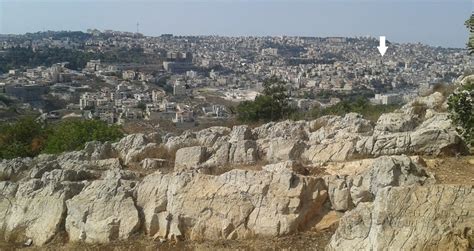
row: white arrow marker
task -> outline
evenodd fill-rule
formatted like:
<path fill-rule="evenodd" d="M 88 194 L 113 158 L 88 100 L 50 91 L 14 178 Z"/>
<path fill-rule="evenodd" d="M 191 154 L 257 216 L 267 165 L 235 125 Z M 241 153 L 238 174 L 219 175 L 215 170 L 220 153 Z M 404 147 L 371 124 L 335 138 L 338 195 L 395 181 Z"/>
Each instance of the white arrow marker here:
<path fill-rule="evenodd" d="M 379 51 L 382 56 L 383 57 L 388 47 L 386 47 L 385 40 L 386 40 L 385 36 L 380 36 L 380 43 L 378 47 L 377 47 Z"/>

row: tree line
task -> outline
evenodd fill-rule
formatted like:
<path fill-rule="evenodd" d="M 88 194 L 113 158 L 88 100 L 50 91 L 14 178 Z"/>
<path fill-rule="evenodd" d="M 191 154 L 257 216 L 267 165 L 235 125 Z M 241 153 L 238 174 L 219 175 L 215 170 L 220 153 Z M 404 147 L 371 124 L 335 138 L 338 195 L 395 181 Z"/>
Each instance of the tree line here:
<path fill-rule="evenodd" d="M 359 113 L 366 118 L 371 120 L 376 121 L 381 114 L 399 109 L 400 105 L 379 105 L 373 104 L 364 96 L 359 96 L 348 98 L 332 106 L 324 108 L 317 106 L 308 111 L 303 111 L 291 105 L 289 91 L 285 82 L 277 78 L 273 77 L 264 81 L 262 94 L 257 96 L 253 101 L 245 101 L 240 103 L 235 109 L 237 115 L 237 119 L 241 122 L 248 123 L 276 121 L 286 119 L 298 120 L 305 119 L 315 119 L 322 116 L 329 115 L 343 115 L 352 112 Z"/>
<path fill-rule="evenodd" d="M 96 120 L 84 120 L 72 119 L 50 124 L 38 121 L 32 117 L 26 117 L 14 122 L 5 122 L 0 125 L 0 159 L 9 159 L 19 157 L 33 157 L 43 153 L 54 154 L 68 151 L 81 150 L 88 141 L 115 141 L 124 136 L 120 127 L 115 125 L 111 126 L 102 121 Z"/>

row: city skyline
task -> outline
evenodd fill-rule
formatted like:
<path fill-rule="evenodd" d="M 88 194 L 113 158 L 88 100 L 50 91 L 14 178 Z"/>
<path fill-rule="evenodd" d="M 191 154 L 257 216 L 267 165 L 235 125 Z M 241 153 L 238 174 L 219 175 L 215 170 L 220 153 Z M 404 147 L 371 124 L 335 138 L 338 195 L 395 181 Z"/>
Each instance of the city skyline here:
<path fill-rule="evenodd" d="M 298 1 L 294 3 L 287 1 L 259 1 L 251 3 L 247 1 L 160 1 L 156 2 L 102 1 L 96 2 L 75 0 L 66 2 L 25 0 L 16 2 L 2 0 L 1 3 L 0 34 L 20 34 L 48 30 L 85 30 L 92 28 L 136 32 L 136 22 L 140 24 L 140 32 L 149 36 L 155 36 L 165 33 L 180 35 L 260 36 L 308 36 L 319 37 L 342 36 L 346 37 L 365 36 L 377 37 L 384 34 L 389 41 L 414 43 L 419 42 L 435 46 L 463 48 L 467 40 L 468 32 L 464 25 L 464 20 L 468 18 L 472 10 L 470 1 L 399 1 L 387 0 L 379 2 L 371 1 Z M 18 19 L 19 14 L 22 18 Z"/>

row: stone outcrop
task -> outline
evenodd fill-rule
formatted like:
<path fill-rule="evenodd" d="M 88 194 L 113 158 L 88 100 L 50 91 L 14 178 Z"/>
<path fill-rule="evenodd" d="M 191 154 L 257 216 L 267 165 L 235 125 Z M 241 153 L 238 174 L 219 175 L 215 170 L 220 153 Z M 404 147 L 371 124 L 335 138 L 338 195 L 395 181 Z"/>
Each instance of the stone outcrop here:
<path fill-rule="evenodd" d="M 47 243 L 60 233 L 65 233 L 74 242 L 103 243 L 129 239 L 132 235 L 145 233 L 156 238 L 200 240 L 235 239 L 282 236 L 310 229 L 325 229 L 340 224 L 328 248 L 332 250 L 366 249 L 371 250 L 395 250 L 466 249 L 473 246 L 473 186 L 433 186 L 434 177 L 424 170 L 422 158 L 409 157 L 404 154 L 454 154 L 464 151 L 464 143 L 456 132 L 447 114 L 439 112 L 443 107 L 444 98 L 436 93 L 430 96 L 416 99 L 398 110 L 381 116 L 375 124 L 354 113 L 343 116 L 324 116 L 312 121 L 285 121 L 268 123 L 255 128 L 244 125 L 231 128 L 213 127 L 195 132 L 186 131 L 180 135 L 131 134 L 114 143 L 88 142 L 83 150 L 54 155 L 43 154 L 33 158 L 20 158 L 0 161 L 0 236 L 8 241 L 25 242 L 39 246 Z"/>
<path fill-rule="evenodd" d="M 271 140 L 268 145 L 268 149 L 266 153 L 266 160 L 271 163 L 274 163 L 282 161 L 293 160 L 299 160 L 302 153 L 305 150 L 306 146 L 302 141 L 298 140 L 289 140 L 282 138 L 276 138 Z"/>
<path fill-rule="evenodd" d="M 32 179 L 18 185 L 8 182 L 1 182 L 0 187 L 2 195 L 0 202 L 0 208 L 2 208 L 2 213 L 0 225 L 4 232 L 4 238 L 8 241 L 19 241 L 15 238 L 28 238 L 32 240 L 35 245 L 42 245 L 48 242 L 59 232 L 64 221 L 66 209 L 65 202 L 76 194 L 80 192 L 83 186 L 81 183 L 63 182 L 44 182 L 38 179 Z"/>
<path fill-rule="evenodd" d="M 184 170 L 188 169 L 197 168 L 200 164 L 204 162 L 206 157 L 206 148 L 204 147 L 198 146 L 194 146 L 192 147 L 188 147 L 179 149 L 176 153 L 175 168 L 176 171 Z"/>
<path fill-rule="evenodd" d="M 474 187 L 470 185 L 434 185 L 430 186 L 388 187 L 382 189 L 378 192 L 377 197 L 373 203 L 362 203 L 352 210 L 346 213 L 339 222 L 339 226 L 332 238 L 327 250 L 457 250 L 468 250 L 474 246 L 474 234 L 473 230 L 474 216 Z"/>
<path fill-rule="evenodd" d="M 127 239 L 140 228 L 139 214 L 132 196 L 132 190 L 136 184 L 135 182 L 122 179 L 120 174 L 110 173 L 105 179 L 94 181 L 76 196 L 67 201 L 67 215 L 65 223 L 65 228 L 69 235 L 70 241 L 82 241 L 90 243 L 107 243 L 111 241 Z"/>
<path fill-rule="evenodd" d="M 317 213 L 327 196 L 323 180 L 295 175 L 290 172 L 282 173 L 233 170 L 219 176 L 213 176 L 201 174 L 182 173 L 178 175 L 168 174 L 164 175 L 159 173 L 147 176 L 139 186 L 137 194 L 137 205 L 143 209 L 147 234 L 152 236 L 166 238 L 187 238 L 192 240 L 209 239 L 231 239 L 244 238 L 252 236 L 277 236 L 292 233 L 305 226 L 314 213 Z"/>
<path fill-rule="evenodd" d="M 0 160 L 0 181 L 5 180 L 9 180 L 13 178 L 29 168 L 32 164 L 32 162 L 31 158 L 14 158 L 16 159 L 8 160 Z"/>
<path fill-rule="evenodd" d="M 349 175 L 335 175 L 325 176 L 325 180 L 328 188 L 328 193 L 332 208 L 339 211 L 345 211 L 350 209 L 362 202 L 373 201 L 379 189 L 390 186 L 398 186 L 421 185 L 433 183 L 435 179 L 422 168 L 421 164 L 416 162 L 410 158 L 402 155 L 403 156 L 383 156 L 370 161 L 362 161 L 367 166 L 361 167 L 357 167 L 356 171 Z"/>
<path fill-rule="evenodd" d="M 229 142 L 233 143 L 246 140 L 251 140 L 253 139 L 253 135 L 251 130 L 250 129 L 247 125 L 242 125 L 238 126 L 234 126 L 230 134 Z"/>

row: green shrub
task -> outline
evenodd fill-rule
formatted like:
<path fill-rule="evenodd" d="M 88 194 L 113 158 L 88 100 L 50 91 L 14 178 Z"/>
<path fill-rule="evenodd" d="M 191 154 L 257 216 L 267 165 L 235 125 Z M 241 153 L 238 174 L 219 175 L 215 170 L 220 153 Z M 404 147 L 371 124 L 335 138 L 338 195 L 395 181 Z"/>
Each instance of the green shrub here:
<path fill-rule="evenodd" d="M 47 125 L 37 121 L 33 118 L 29 117 L 10 123 L 6 123 L 0 124 L 0 159 L 9 159 L 19 157 L 33 157 L 41 153 L 60 153 L 66 151 L 81 150 L 87 141 L 115 141 L 121 138 L 123 134 L 119 126 L 108 126 L 105 122 L 96 120 L 73 120 L 63 121 L 56 124 Z"/>
<path fill-rule="evenodd" d="M 324 108 L 318 107 L 314 108 L 309 111 L 309 117 L 315 119 L 322 116 L 329 115 L 333 115 L 344 116 L 345 114 L 353 112 L 361 114 L 363 117 L 372 121 L 377 121 L 381 114 L 391 112 L 399 108 L 399 105 L 375 105 L 370 103 L 369 100 L 363 97 L 357 97 L 352 100 L 344 100 L 332 106 Z"/>
<path fill-rule="evenodd" d="M 28 118 L 23 118 L 13 123 L 6 123 L 0 124 L 0 159 L 9 159 L 17 157 L 32 157 L 40 153 L 46 136 L 45 133 L 44 127 L 32 117 L 26 117 Z"/>
<path fill-rule="evenodd" d="M 264 122 L 280 120 L 280 119 L 289 118 L 291 114 L 295 111 L 289 104 L 289 97 L 285 82 L 274 77 L 264 81 L 264 89 L 261 95 L 257 96 L 253 101 L 246 101 L 239 104 L 236 109 L 238 120 L 242 122 L 251 122 L 264 121 Z"/>
<path fill-rule="evenodd" d="M 46 153 L 57 153 L 82 149 L 87 142 L 92 141 L 114 141 L 120 139 L 123 135 L 119 127 L 114 125 L 112 126 L 107 125 L 105 122 L 97 120 L 68 120 L 51 127 L 45 146 L 44 151 Z"/>
<path fill-rule="evenodd" d="M 457 130 L 460 135 L 464 138 L 466 142 L 472 146 L 474 146 L 474 85 L 474 81 L 470 81 L 456 90 L 454 93 L 449 96 L 448 101 L 448 109 L 450 112 L 450 116 L 452 120 L 457 126 Z"/>

